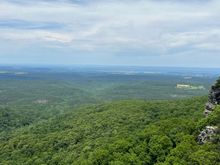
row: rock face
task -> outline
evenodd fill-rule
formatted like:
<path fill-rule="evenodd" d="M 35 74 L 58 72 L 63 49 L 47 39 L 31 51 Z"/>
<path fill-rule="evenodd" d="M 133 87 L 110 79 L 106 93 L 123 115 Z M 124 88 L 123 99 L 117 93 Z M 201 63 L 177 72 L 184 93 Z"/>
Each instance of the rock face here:
<path fill-rule="evenodd" d="M 209 95 L 208 101 L 205 105 L 205 109 L 204 113 L 205 117 L 207 117 L 214 111 L 216 106 L 219 105 L 220 105 L 220 78 L 219 78 L 216 83 L 216 84 L 211 87 Z M 211 142 L 212 141 L 212 137 L 216 134 L 217 128 L 218 127 L 212 126 L 206 126 L 200 133 L 197 138 L 199 144 L 203 144 L 207 142 Z"/>
<path fill-rule="evenodd" d="M 216 105 L 220 104 L 220 88 L 215 87 L 217 86 L 212 86 L 210 92 L 208 102 L 206 103 L 205 108 L 204 114 L 207 118 L 209 114 L 212 113 L 213 110 L 215 109 Z"/>
<path fill-rule="evenodd" d="M 212 141 L 213 134 L 214 135 L 215 135 L 217 128 L 218 127 L 210 126 L 206 126 L 206 128 L 199 134 L 198 138 L 198 142 L 199 144 L 203 144 L 207 142 Z"/>
<path fill-rule="evenodd" d="M 215 86 L 212 86 L 210 92 L 209 98 L 210 102 L 214 103 L 215 104 L 220 104 L 220 88 Z"/>
<path fill-rule="evenodd" d="M 204 114 L 207 118 L 209 114 L 212 113 L 212 112 L 215 108 L 215 104 L 211 103 L 212 102 L 207 102 L 205 105 L 205 109 Z"/>

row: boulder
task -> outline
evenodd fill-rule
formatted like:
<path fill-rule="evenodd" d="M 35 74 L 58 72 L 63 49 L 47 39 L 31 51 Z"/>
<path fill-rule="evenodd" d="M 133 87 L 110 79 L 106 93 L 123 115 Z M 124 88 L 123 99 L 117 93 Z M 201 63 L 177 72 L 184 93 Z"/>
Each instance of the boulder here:
<path fill-rule="evenodd" d="M 211 142 L 213 139 L 213 137 L 216 133 L 217 127 L 213 126 L 206 126 L 206 128 L 200 132 L 199 136 L 198 136 L 197 140 L 199 144 L 203 144 L 209 142 Z"/>
<path fill-rule="evenodd" d="M 211 115 L 212 111 L 205 109 L 204 113 L 205 117 L 208 117 L 209 115 L 210 113 Z"/>
<path fill-rule="evenodd" d="M 212 86 L 210 91 L 209 98 L 209 102 L 216 104 L 220 104 L 220 89 L 215 87 L 216 86 Z"/>
<path fill-rule="evenodd" d="M 209 102 L 208 101 L 205 105 L 205 109 L 212 111 L 215 109 L 215 105 L 213 103 Z"/>
<path fill-rule="evenodd" d="M 211 102 L 207 102 L 205 105 L 205 109 L 204 114 L 207 118 L 209 114 L 212 113 L 215 108 L 216 105 Z"/>

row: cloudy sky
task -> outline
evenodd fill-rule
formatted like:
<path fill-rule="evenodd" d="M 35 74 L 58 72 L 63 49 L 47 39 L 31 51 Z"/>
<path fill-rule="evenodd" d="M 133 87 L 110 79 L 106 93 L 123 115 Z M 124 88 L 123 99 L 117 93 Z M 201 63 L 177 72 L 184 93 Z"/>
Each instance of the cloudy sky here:
<path fill-rule="evenodd" d="M 120 65 L 168 66 L 197 67 L 220 67 L 220 0 L 113 0 L 9 0 L 0 0 L 0 64 L 61 64 L 85 64 Z"/>

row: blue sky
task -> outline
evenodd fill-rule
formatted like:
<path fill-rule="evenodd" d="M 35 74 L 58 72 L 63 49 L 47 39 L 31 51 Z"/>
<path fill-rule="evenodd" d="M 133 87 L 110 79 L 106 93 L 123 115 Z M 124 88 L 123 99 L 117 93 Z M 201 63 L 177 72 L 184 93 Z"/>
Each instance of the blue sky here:
<path fill-rule="evenodd" d="M 64 64 L 68 65 L 75 64 L 124 65 L 165 66 L 198 67 L 220 67 L 220 0 L 111 0 L 40 0 L 36 1 L 32 0 L 0 0 L 0 63 L 3 64 Z"/>

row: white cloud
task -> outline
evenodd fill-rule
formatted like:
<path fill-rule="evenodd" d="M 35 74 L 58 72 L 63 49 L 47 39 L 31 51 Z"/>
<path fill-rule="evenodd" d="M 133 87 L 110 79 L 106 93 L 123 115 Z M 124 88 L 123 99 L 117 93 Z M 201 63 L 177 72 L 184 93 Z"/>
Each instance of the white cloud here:
<path fill-rule="evenodd" d="M 95 1 L 88 3 L 69 3 L 69 1 L 61 1 L 45 2 L 42 0 L 38 2 L 34 1 L 22 4 L 9 2 L 5 0 L 0 1 L 0 20 L 20 20 L 37 24 L 50 22 L 61 24 L 62 27 L 42 29 L 17 29 L 16 26 L 6 29 L 0 26 L 0 40 L 20 41 L 21 43 L 26 44 L 32 42 L 37 42 L 48 47 L 58 47 L 63 49 L 93 51 L 98 53 L 99 51 L 106 52 L 121 52 L 132 49 L 145 55 L 149 54 L 162 55 L 175 51 L 185 51 L 189 49 L 197 50 L 198 53 L 203 50 L 211 50 L 215 51 L 219 49 L 220 35 L 219 29 L 220 25 L 219 21 L 220 17 L 220 2 L 216 0 L 208 1 L 188 1 L 166 0 L 162 1 L 142 0 L 137 1 L 131 0 L 118 1 L 114 0 L 104 1 Z"/>
<path fill-rule="evenodd" d="M 46 31 L 42 31 L 38 30 L 38 31 L 33 30 L 29 31 L 13 30 L 15 31 L 2 30 L 4 31 L 0 31 L 0 36 L 6 40 L 10 40 L 26 42 L 35 41 L 56 41 L 62 43 L 70 43 L 72 40 L 72 38 L 66 34 L 65 35 L 63 34 L 51 32 Z"/>
<path fill-rule="evenodd" d="M 206 49 L 206 48 L 210 50 L 211 49 L 213 48 L 213 50 L 220 49 L 217 47 L 220 43 L 220 30 L 218 29 L 208 29 L 208 30 L 192 32 L 173 33 L 167 34 L 163 36 L 162 42 L 166 43 L 165 45 L 169 48 L 173 48 L 177 47 L 188 46 L 196 48 Z"/>

